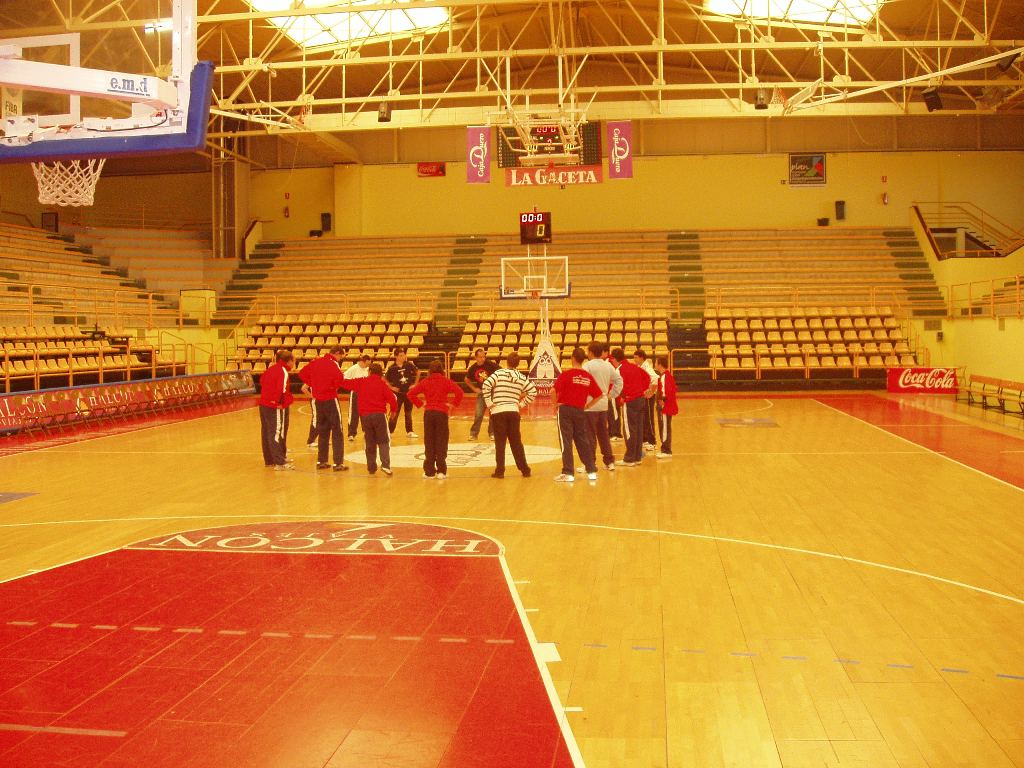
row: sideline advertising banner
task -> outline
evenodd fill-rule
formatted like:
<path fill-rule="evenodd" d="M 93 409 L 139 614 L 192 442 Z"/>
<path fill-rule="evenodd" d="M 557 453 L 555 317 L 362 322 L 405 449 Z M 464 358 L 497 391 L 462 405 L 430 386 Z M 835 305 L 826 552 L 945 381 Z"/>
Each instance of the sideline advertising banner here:
<path fill-rule="evenodd" d="M 955 368 L 890 368 L 887 372 L 887 391 L 897 393 L 938 394 L 956 394 L 958 390 L 957 372 Z"/>
<path fill-rule="evenodd" d="M 25 392 L 0 395 L 0 434 L 14 434 L 27 429 L 76 424 L 95 418 L 116 414 L 143 414 L 169 404 L 212 401 L 227 396 L 254 392 L 252 377 L 248 371 L 230 371 L 204 375 L 160 378 L 134 382 L 124 382 Z"/>

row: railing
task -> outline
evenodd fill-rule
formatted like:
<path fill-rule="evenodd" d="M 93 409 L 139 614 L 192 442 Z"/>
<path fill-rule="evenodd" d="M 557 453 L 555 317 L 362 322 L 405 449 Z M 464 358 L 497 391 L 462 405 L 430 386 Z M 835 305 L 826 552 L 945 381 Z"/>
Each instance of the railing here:
<path fill-rule="evenodd" d="M 1024 276 L 1015 276 L 950 285 L 947 289 L 947 318 L 952 319 L 968 318 L 972 320 L 978 318 L 1015 317 L 1019 319 L 1024 317 Z"/>
<path fill-rule="evenodd" d="M 785 371 L 798 371 L 802 373 L 805 380 L 810 380 L 812 371 L 849 371 L 854 379 L 860 379 L 863 370 L 885 370 L 876 366 L 865 366 L 857 364 L 857 355 L 850 354 L 852 364 L 848 366 L 811 366 L 807 364 L 808 354 L 792 355 L 802 357 L 803 365 L 784 368 L 767 367 L 762 365 L 762 358 L 771 359 L 779 355 L 766 354 L 754 350 L 752 354 L 742 356 L 753 359 L 753 367 L 699 366 L 676 365 L 677 354 L 690 353 L 708 353 L 708 348 L 674 348 L 670 350 L 669 368 L 671 372 L 684 371 L 710 371 L 712 381 L 718 381 L 720 374 L 740 374 L 747 378 L 751 376 L 757 381 L 765 380 L 764 372 Z"/>
<path fill-rule="evenodd" d="M 840 304 L 863 306 L 891 306 L 897 315 L 903 307 L 903 303 L 897 291 L 891 288 L 856 285 L 827 285 L 808 287 L 797 287 L 781 285 L 751 285 L 753 286 L 708 288 L 705 292 L 705 306 L 710 309 L 719 309 L 737 307 L 791 307 L 820 306 L 826 304 Z M 827 300 L 815 297 L 828 296 Z"/>
<path fill-rule="evenodd" d="M 20 289 L 14 293 L 7 293 L 6 298 L 15 300 L 0 304 L 0 320 L 5 324 L 53 324 L 53 315 L 68 315 L 75 318 L 74 325 L 86 325 L 124 327 L 155 327 L 155 320 L 160 319 L 178 327 L 184 326 L 185 315 L 180 310 L 161 308 L 155 294 L 132 288 L 109 289 L 94 287 L 80 287 L 57 283 L 4 281 L 0 285 Z M 55 295 L 43 296 L 43 290 L 60 291 Z"/>
<path fill-rule="evenodd" d="M 616 309 L 640 312 L 662 312 L 667 314 L 671 311 L 672 303 L 668 286 L 662 289 L 654 289 L 642 288 L 626 296 L 609 297 L 610 290 L 572 288 L 571 295 L 564 299 L 556 299 L 553 307 L 565 306 L 575 310 L 584 306 L 608 308 L 612 306 Z M 535 302 L 530 299 L 521 300 L 503 299 L 499 297 L 497 289 L 483 296 L 480 290 L 473 291 L 460 291 L 456 293 L 456 316 L 459 321 L 466 321 L 472 312 L 503 312 L 531 308 L 535 306 Z"/>
<path fill-rule="evenodd" d="M 168 229 L 194 231 L 208 233 L 212 231 L 211 221 L 196 219 L 191 220 L 178 217 L 168 212 L 167 206 L 149 206 L 141 204 L 136 206 L 126 206 L 118 209 L 102 208 L 82 208 L 71 214 L 67 223 L 78 226 L 110 227 L 125 229 Z"/>
<path fill-rule="evenodd" d="M 156 378 L 158 370 L 170 369 L 172 376 L 187 372 L 185 366 L 178 363 L 176 356 L 169 360 L 159 359 L 158 351 L 147 345 L 133 346 L 130 339 L 125 348 L 92 350 L 69 348 L 65 351 L 49 348 L 29 350 L 18 350 L 16 355 L 5 349 L 0 356 L 0 376 L 5 394 L 11 392 L 13 383 L 19 381 L 32 381 L 32 389 L 41 389 L 43 379 L 57 379 L 66 380 L 68 386 L 74 386 L 77 379 L 98 377 L 98 382 L 103 383 L 113 374 L 118 376 L 119 380 L 129 381 L 144 378 Z M 45 360 L 67 361 L 67 370 L 41 367 L 40 363 Z M 76 366 L 75 361 L 84 357 L 97 357 L 98 365 L 94 368 Z M 133 365 L 131 360 L 141 352 L 150 354 L 149 365 Z M 123 366 L 108 359 L 115 355 L 125 357 Z M 14 370 L 14 360 L 22 363 L 24 370 Z M 27 364 L 32 363 L 31 369 Z"/>
<path fill-rule="evenodd" d="M 355 295 L 331 292 L 318 293 L 298 292 L 296 297 L 277 295 L 268 296 L 259 294 L 230 293 L 231 298 L 247 299 L 252 303 L 241 315 L 237 324 L 239 328 L 247 327 L 246 323 L 251 324 L 254 317 L 265 316 L 280 316 L 313 312 L 344 314 L 373 311 L 402 312 L 414 311 L 434 313 L 437 299 L 433 295 L 420 292 L 404 295 L 386 292 L 376 292 L 360 293 Z M 220 317 L 232 317 L 237 313 L 221 309 L 217 312 Z"/>
<path fill-rule="evenodd" d="M 941 252 L 940 259 L 958 256 L 1002 256 L 1024 246 L 1024 232 L 1016 229 L 990 214 L 972 202 L 937 202 L 929 201 L 914 203 L 930 230 L 940 229 L 963 230 L 974 234 L 984 241 L 993 245 L 991 249 L 955 249 Z"/>

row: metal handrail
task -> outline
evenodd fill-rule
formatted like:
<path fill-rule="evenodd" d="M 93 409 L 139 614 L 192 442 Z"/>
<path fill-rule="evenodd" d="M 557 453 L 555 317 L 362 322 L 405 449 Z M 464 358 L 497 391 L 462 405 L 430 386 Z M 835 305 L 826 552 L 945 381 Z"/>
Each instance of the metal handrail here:
<path fill-rule="evenodd" d="M 1024 275 L 1016 275 L 949 285 L 947 289 L 947 319 L 966 318 L 972 320 L 979 317 L 1024 317 Z"/>
<path fill-rule="evenodd" d="M 1002 255 L 1019 246 L 1024 240 L 1024 231 L 1018 230 L 984 210 L 975 203 L 966 201 L 926 201 L 913 203 L 927 217 L 929 230 L 939 227 L 962 228 L 976 233 L 995 244 L 994 252 Z M 991 256 L 994 251 L 971 251 L 975 253 L 984 253 Z"/>

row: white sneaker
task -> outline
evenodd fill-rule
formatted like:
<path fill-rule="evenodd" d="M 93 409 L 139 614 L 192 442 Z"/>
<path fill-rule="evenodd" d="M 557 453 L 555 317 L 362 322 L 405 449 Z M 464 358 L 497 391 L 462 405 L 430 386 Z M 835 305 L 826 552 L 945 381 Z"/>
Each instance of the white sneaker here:
<path fill-rule="evenodd" d="M 348 442 L 354 442 L 356 438 L 354 437 L 356 436 L 349 436 L 348 438 Z"/>
<path fill-rule="evenodd" d="M 436 479 L 442 480 L 446 479 L 446 474 L 442 473 L 438 473 L 435 477 L 436 477 Z"/>
<path fill-rule="evenodd" d="M 606 465 L 606 469 L 609 471 L 615 471 L 616 467 L 615 464 L 617 463 L 613 462 Z"/>
<path fill-rule="evenodd" d="M 581 474 L 585 473 L 586 471 L 585 467 L 584 466 L 580 466 L 576 468 L 576 473 Z"/>
<path fill-rule="evenodd" d="M 407 437 L 411 439 L 417 438 L 419 437 L 414 431 L 410 431 L 407 433 Z"/>
<path fill-rule="evenodd" d="M 556 482 L 560 482 L 573 483 L 575 480 L 574 476 L 562 473 L 554 478 Z"/>
<path fill-rule="evenodd" d="M 587 477 L 589 481 L 596 481 L 598 478 L 597 472 L 587 473 Z"/>
<path fill-rule="evenodd" d="M 669 453 L 659 452 L 655 456 L 655 458 L 660 459 L 671 459 L 673 454 Z"/>
<path fill-rule="evenodd" d="M 393 475 L 391 468 L 387 467 L 381 467 L 381 471 L 386 475 L 389 476 Z"/>
<path fill-rule="evenodd" d="M 422 477 L 425 479 L 432 479 L 434 476 L 429 475 L 425 473 L 423 473 Z"/>
<path fill-rule="evenodd" d="M 654 444 L 648 443 L 644 443 L 642 447 L 646 451 L 651 451 L 655 450 L 656 446 Z"/>
<path fill-rule="evenodd" d="M 274 465 L 274 471 L 294 471 L 296 467 L 292 464 L 284 464 L 280 465 Z"/>
<path fill-rule="evenodd" d="M 318 446 L 319 445 L 315 442 L 311 443 L 307 443 L 306 447 L 311 450 L 317 450 Z"/>

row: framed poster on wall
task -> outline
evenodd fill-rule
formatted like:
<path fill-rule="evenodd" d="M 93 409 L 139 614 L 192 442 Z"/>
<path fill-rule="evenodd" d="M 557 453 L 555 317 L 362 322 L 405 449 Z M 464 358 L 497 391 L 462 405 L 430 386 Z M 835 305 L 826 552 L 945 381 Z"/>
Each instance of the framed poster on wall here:
<path fill-rule="evenodd" d="M 802 187 L 821 186 L 826 185 L 826 157 L 824 153 L 805 154 L 789 154 L 789 163 L 788 182 L 790 186 Z"/>

